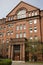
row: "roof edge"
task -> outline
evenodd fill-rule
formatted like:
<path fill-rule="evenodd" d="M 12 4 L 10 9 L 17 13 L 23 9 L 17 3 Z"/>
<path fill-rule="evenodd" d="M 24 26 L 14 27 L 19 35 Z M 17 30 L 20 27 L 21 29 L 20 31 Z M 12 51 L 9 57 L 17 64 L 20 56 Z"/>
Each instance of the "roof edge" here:
<path fill-rule="evenodd" d="M 24 3 L 37 9 L 40 10 L 40 9 L 34 6 L 27 3 L 23 1 L 19 2 L 10 12 L 6 15 L 6 17 L 17 7 L 20 3 Z"/>

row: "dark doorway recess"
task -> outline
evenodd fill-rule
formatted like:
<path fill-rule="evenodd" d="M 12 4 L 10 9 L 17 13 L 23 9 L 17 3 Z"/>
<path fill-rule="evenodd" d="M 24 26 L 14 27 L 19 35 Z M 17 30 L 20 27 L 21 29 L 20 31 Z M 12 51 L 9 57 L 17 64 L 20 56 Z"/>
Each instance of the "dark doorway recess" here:
<path fill-rule="evenodd" d="M 14 45 L 13 54 L 13 58 L 15 61 L 19 61 L 20 59 L 20 45 Z"/>

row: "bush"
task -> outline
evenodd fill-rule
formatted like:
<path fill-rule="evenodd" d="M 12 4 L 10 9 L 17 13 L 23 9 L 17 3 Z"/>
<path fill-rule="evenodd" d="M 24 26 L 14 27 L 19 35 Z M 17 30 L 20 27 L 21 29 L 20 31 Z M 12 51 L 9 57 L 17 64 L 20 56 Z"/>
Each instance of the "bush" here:
<path fill-rule="evenodd" d="M 9 59 L 1 59 L 0 61 L 0 65 L 11 65 L 12 63 L 13 62 Z"/>

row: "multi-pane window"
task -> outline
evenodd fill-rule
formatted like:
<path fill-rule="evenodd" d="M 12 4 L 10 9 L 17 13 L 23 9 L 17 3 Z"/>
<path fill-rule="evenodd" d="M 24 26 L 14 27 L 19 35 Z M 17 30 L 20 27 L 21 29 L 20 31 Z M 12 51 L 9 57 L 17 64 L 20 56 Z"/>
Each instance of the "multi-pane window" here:
<path fill-rule="evenodd" d="M 0 30 L 2 30 L 2 27 L 0 25 Z"/>
<path fill-rule="evenodd" d="M 6 39 L 6 43 L 9 43 L 9 39 Z"/>
<path fill-rule="evenodd" d="M 6 28 L 6 26 L 4 26 L 4 31 Z"/>
<path fill-rule="evenodd" d="M 0 26 L 0 30 L 3 30 L 7 28 L 5 26 L 1 27 L 3 26 Z"/>
<path fill-rule="evenodd" d="M 36 10 L 35 15 L 37 15 L 37 11 Z"/>
<path fill-rule="evenodd" d="M 10 31 L 10 34 L 13 35 L 13 31 Z"/>
<path fill-rule="evenodd" d="M 37 28 L 38 27 L 34 26 L 34 32 L 37 32 Z"/>
<path fill-rule="evenodd" d="M 16 28 L 16 30 L 19 30 L 19 25 L 17 25 Z"/>
<path fill-rule="evenodd" d="M 38 38 L 35 34 L 34 39 L 37 40 L 38 40 Z"/>
<path fill-rule="evenodd" d="M 29 12 L 29 18 L 31 16 L 31 12 Z"/>
<path fill-rule="evenodd" d="M 0 30 L 3 30 L 5 28 L 1 26 L 0 25 Z"/>
<path fill-rule="evenodd" d="M 29 24 L 32 24 L 32 20 L 29 20 Z"/>
<path fill-rule="evenodd" d="M 34 22 L 35 25 L 37 23 L 37 19 L 35 19 Z"/>
<path fill-rule="evenodd" d="M 22 30 L 22 24 L 20 24 L 20 30 Z"/>
<path fill-rule="evenodd" d="M 34 32 L 33 31 L 31 26 L 30 29 L 30 33 Z"/>
<path fill-rule="evenodd" d="M 34 16 L 34 10 L 32 13 L 32 16 Z"/>
<path fill-rule="evenodd" d="M 12 15 L 10 19 L 13 20 L 14 18 Z"/>
<path fill-rule="evenodd" d="M 26 10 L 24 9 L 25 10 L 20 10 L 17 14 L 17 19 L 24 18 L 26 17 Z"/>
<path fill-rule="evenodd" d="M 30 39 L 31 40 L 34 38 L 31 36 Z"/>
<path fill-rule="evenodd" d="M 0 37 L 3 37 L 3 33 L 0 32 Z"/>
<path fill-rule="evenodd" d="M 9 22 L 11 19 L 9 16 L 8 18 Z"/>
<path fill-rule="evenodd" d="M 23 35 L 23 37 L 26 37 L 26 32 L 24 32 Z"/>
<path fill-rule="evenodd" d="M 2 41 L 3 44 L 5 42 L 3 38 Z"/>
<path fill-rule="evenodd" d="M 8 24 L 8 26 L 7 24 L 8 28 L 13 27 L 13 24 Z"/>
<path fill-rule="evenodd" d="M 23 28 L 26 29 L 26 25 L 24 23 Z"/>
<path fill-rule="evenodd" d="M 20 38 L 22 38 L 22 33 L 20 33 Z"/>
<path fill-rule="evenodd" d="M 16 37 L 17 38 L 19 38 L 19 34 L 17 32 Z"/>
<path fill-rule="evenodd" d="M 6 31 L 8 32 L 5 34 L 10 35 L 10 31 Z"/>
<path fill-rule="evenodd" d="M 7 35 L 13 35 L 13 31 L 12 30 L 8 30 L 10 31 L 7 31 Z"/>

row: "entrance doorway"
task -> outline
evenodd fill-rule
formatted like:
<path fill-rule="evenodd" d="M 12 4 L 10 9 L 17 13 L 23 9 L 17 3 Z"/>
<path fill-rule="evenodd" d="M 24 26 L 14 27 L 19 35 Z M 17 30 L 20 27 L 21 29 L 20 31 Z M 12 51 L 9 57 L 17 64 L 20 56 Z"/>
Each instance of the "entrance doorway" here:
<path fill-rule="evenodd" d="M 13 58 L 15 61 L 19 61 L 20 59 L 20 45 L 14 45 L 14 47 Z"/>
<path fill-rule="evenodd" d="M 36 60 L 37 62 L 37 56 L 33 55 L 31 58 L 31 60 L 35 62 Z"/>

